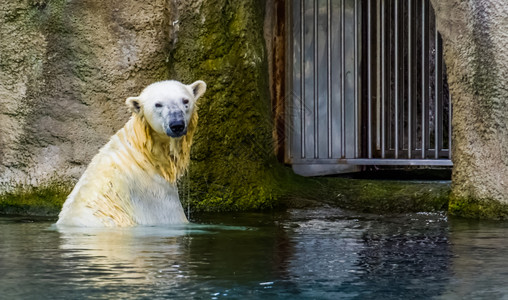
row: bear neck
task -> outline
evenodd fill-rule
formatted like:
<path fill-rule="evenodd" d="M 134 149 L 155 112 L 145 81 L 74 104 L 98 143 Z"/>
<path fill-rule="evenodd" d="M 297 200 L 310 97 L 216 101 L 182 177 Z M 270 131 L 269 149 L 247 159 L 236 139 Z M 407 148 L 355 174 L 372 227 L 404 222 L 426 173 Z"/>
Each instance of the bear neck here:
<path fill-rule="evenodd" d="M 126 134 L 129 144 L 135 149 L 136 155 L 132 155 L 134 159 L 140 167 L 146 170 L 152 169 L 171 183 L 175 183 L 186 172 L 190 159 L 190 148 L 192 143 L 192 139 L 197 123 L 197 113 L 193 113 L 186 135 L 179 138 L 172 138 L 158 133 L 153 130 L 143 116 L 139 116 L 134 114 L 126 125 L 126 130 L 133 134 Z"/>

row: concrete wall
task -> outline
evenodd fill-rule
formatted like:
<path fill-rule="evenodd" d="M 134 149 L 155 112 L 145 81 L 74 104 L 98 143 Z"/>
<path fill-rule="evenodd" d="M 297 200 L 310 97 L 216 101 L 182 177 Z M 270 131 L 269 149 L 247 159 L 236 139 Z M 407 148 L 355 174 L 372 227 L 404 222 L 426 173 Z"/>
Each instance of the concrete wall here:
<path fill-rule="evenodd" d="M 127 120 L 129 115 L 124 105 L 125 97 L 137 95 L 148 84 L 158 80 L 174 79 L 189 83 L 199 79 L 207 81 L 208 89 L 200 104 L 200 125 L 195 141 L 189 175 L 185 180 L 192 189 L 193 204 L 207 210 L 256 208 L 271 206 L 274 198 L 274 163 L 267 66 L 263 30 L 265 0 L 232 1 L 220 0 L 200 1 L 70 0 L 4 0 L 0 6 L 0 141 L 0 194 L 22 192 L 33 187 L 50 187 L 55 185 L 71 188 L 98 150 Z"/>
<path fill-rule="evenodd" d="M 291 184 L 291 177 L 276 160 L 274 154 L 279 149 L 272 141 L 279 138 L 273 126 L 272 108 L 276 116 L 281 116 L 280 106 L 270 104 L 268 61 L 265 43 L 277 42 L 282 29 L 265 17 L 265 8 L 276 14 L 282 1 L 247 0 L 243 1 L 210 0 L 204 1 L 65 0 L 4 0 L 0 6 L 0 191 L 0 195 L 22 192 L 28 188 L 58 184 L 68 188 L 77 180 L 95 153 L 127 120 L 129 115 L 124 106 L 124 98 L 138 94 L 148 83 L 169 78 L 189 82 L 199 79 L 208 82 L 208 90 L 200 105 L 200 123 L 193 150 L 190 171 L 183 184 L 193 207 L 203 210 L 235 210 L 271 207 Z M 502 0 L 488 1 L 432 0 L 437 16 L 437 23 L 444 39 L 445 55 L 454 108 L 453 191 L 450 207 L 450 213 L 471 217 L 504 218 L 508 215 L 508 109 L 507 105 L 508 87 L 508 7 Z M 280 82 L 271 88 L 274 95 L 281 92 Z M 273 59 L 271 64 L 273 72 L 280 63 Z M 276 53 L 281 47 L 269 45 Z"/>
<path fill-rule="evenodd" d="M 508 77 L 508 6 L 505 0 L 466 1 L 454 0 L 432 0 L 436 15 L 438 28 L 443 38 L 448 77 L 453 104 L 453 159 L 454 163 L 452 193 L 449 210 L 452 214 L 469 217 L 504 219 L 508 218 Z"/>
<path fill-rule="evenodd" d="M 101 1 L 97 0 L 79 1 L 46 0 L 30 1 L 4 0 L 0 6 L 0 122 L 0 190 L 5 191 L 20 185 L 37 185 L 50 181 L 75 181 L 84 170 L 91 158 L 116 130 L 123 126 L 129 115 L 124 106 L 124 98 L 140 93 L 142 87 L 154 81 L 168 77 L 167 63 L 169 39 L 169 17 L 165 1 Z"/>

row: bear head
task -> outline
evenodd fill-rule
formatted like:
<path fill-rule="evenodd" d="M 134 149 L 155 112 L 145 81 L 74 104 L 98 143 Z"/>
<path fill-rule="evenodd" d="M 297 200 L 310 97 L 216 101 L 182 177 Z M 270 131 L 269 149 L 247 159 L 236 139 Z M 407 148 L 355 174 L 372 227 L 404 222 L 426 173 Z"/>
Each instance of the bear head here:
<path fill-rule="evenodd" d="M 189 85 L 183 84 L 177 81 L 169 80 L 154 83 L 146 87 L 139 96 L 127 98 L 126 103 L 132 113 L 144 118 L 153 130 L 159 134 L 166 135 L 173 138 L 177 138 L 185 135 L 195 109 L 197 99 L 203 95 L 206 90 L 206 86 L 205 82 L 199 80 Z"/>

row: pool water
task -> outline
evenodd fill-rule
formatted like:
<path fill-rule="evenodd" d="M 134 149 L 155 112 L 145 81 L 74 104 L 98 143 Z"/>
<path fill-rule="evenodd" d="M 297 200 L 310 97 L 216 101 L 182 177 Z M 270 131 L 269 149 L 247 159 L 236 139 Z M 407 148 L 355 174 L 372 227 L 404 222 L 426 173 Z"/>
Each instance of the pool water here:
<path fill-rule="evenodd" d="M 192 224 L 183 226 L 123 228 L 119 229 L 57 229 L 53 224 L 55 219 L 0 216 L 0 299 L 465 299 L 508 299 L 508 224 L 450 219 L 441 213 L 427 213 L 386 216 L 359 214 L 332 208 L 320 208 L 276 213 L 203 215 L 194 217 Z"/>

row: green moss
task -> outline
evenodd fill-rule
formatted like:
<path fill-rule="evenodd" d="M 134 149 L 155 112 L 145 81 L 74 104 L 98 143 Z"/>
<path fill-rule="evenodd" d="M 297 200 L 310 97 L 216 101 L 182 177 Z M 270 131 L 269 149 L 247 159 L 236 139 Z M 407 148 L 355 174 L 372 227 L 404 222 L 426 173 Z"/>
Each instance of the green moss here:
<path fill-rule="evenodd" d="M 69 183 L 54 182 L 35 187 L 31 186 L 18 186 L 11 191 L 0 195 L 0 213 L 5 214 L 35 215 L 46 216 L 56 216 L 59 212 L 66 198 L 72 189 L 72 185 Z"/>
<path fill-rule="evenodd" d="M 64 0 L 33 0 L 29 2 L 30 9 L 26 15 L 30 21 L 28 22 L 24 22 L 27 26 L 35 28 L 42 29 L 46 32 L 50 32 L 56 34 L 62 34 L 67 32 L 65 24 L 65 9 L 67 2 Z"/>
<path fill-rule="evenodd" d="M 446 210 L 450 191 L 450 184 L 446 182 L 436 182 L 428 181 L 422 182 L 386 180 L 365 180 L 336 177 L 322 177 L 320 178 L 304 178 L 295 180 L 287 190 L 288 192 L 281 203 L 291 207 L 301 207 L 326 204 L 367 213 L 397 213 Z"/>
<path fill-rule="evenodd" d="M 263 34 L 264 6 L 260 1 L 236 1 L 217 0 L 203 2 L 198 14 L 194 11 L 182 12 L 178 41 L 171 52 L 169 65 L 172 78 L 188 82 L 201 79 L 207 82 L 208 88 L 204 98 L 200 100 L 199 107 L 200 120 L 193 147 L 189 175 L 190 203 L 194 210 L 209 211 L 252 210 L 274 207 L 281 192 L 277 186 L 277 169 L 283 168 L 276 160 L 273 152 L 271 111 L 268 89 L 268 76 Z"/>
<path fill-rule="evenodd" d="M 384 181 L 355 180 L 340 178 L 304 178 L 293 174 L 291 170 L 278 162 L 274 154 L 272 135 L 273 128 L 268 83 L 267 63 L 263 37 L 264 3 L 258 0 L 235 1 L 223 0 L 202 1 L 202 7 L 180 11 L 177 38 L 169 54 L 168 68 L 172 78 L 189 83 L 201 79 L 207 82 L 208 90 L 199 104 L 200 123 L 192 151 L 192 158 L 189 173 L 182 182 L 180 190 L 185 207 L 190 206 L 193 211 L 239 211 L 269 209 L 286 206 L 295 207 L 328 204 L 366 212 L 398 212 L 440 210 L 447 206 L 448 184 L 415 183 Z M 79 23 L 68 6 L 74 4 L 61 0 L 33 1 L 31 9 L 31 26 L 41 27 L 49 46 L 47 55 L 58 53 L 62 63 L 55 66 L 70 69 L 73 75 L 86 82 L 95 71 L 92 67 L 95 57 L 93 47 L 86 42 L 80 43 L 79 49 L 71 42 L 79 32 L 73 24 Z M 0 211 L 7 213 L 56 215 L 71 189 L 71 184 L 50 184 L 37 187 L 20 187 L 11 193 L 0 196 Z M 165 73 L 154 69 L 154 74 Z"/>
<path fill-rule="evenodd" d="M 468 218 L 480 219 L 503 220 L 508 219 L 508 205 L 492 199 L 477 199 L 462 197 L 460 197 L 452 193 L 450 197 L 449 210 L 448 210 L 450 215 L 463 217 Z"/>
<path fill-rule="evenodd" d="M 268 89 L 268 74 L 263 34 L 264 8 L 263 1 L 252 0 L 242 1 L 215 0 L 203 2 L 200 9 L 181 12 L 178 40 L 171 51 L 169 66 L 172 78 L 188 82 L 201 79 L 207 82 L 208 90 L 199 104 L 200 121 L 193 148 L 189 173 L 184 180 L 184 194 L 182 198 L 185 207 L 190 206 L 191 211 L 238 211 L 267 209 L 285 206 L 293 207 L 318 203 L 327 203 L 369 212 L 392 212 L 442 210 L 448 203 L 449 184 L 426 184 L 355 180 L 340 178 L 304 178 L 293 174 L 291 170 L 275 160 L 272 136 L 273 127 Z"/>

